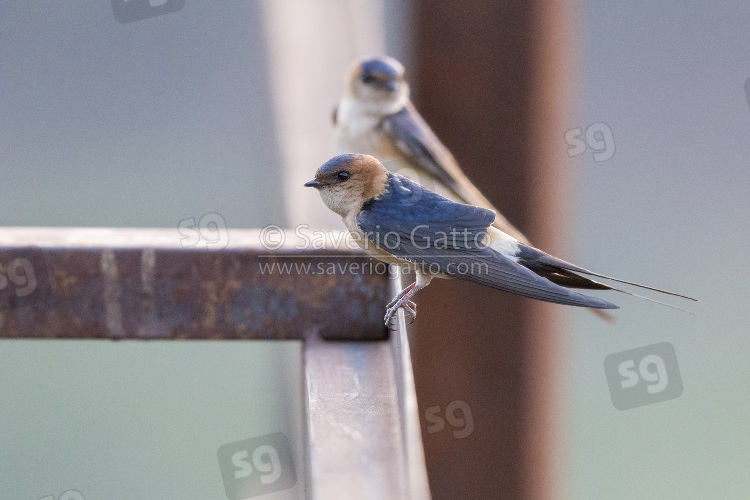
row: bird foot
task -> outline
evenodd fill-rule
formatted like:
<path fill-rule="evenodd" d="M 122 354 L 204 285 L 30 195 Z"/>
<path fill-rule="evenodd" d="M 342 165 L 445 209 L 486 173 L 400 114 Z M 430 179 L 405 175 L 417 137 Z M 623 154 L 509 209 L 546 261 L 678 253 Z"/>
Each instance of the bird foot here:
<path fill-rule="evenodd" d="M 384 320 L 386 326 L 389 326 L 391 322 L 395 317 L 399 308 L 403 308 L 406 316 L 408 324 L 412 324 L 415 320 L 416 316 L 416 304 L 407 298 L 402 298 L 391 302 L 388 306 Z"/>

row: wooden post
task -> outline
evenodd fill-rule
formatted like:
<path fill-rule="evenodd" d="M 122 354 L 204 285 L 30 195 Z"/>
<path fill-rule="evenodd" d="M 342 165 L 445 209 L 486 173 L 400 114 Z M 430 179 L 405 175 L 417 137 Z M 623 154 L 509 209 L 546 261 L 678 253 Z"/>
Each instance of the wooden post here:
<path fill-rule="evenodd" d="M 537 246 L 553 253 L 559 251 L 566 205 L 564 123 L 570 100 L 569 19 L 572 15 L 565 0 L 514 2 L 471 0 L 459 4 L 442 0 L 415 0 L 415 43 L 416 106 L 477 186 Z M 557 399 L 560 376 L 555 369 L 555 359 L 560 348 L 560 318 L 564 306 L 549 305 L 455 281 L 436 281 L 419 295 L 419 315 L 412 350 L 430 485 L 435 500 L 461 498 L 550 499 L 561 495 L 556 469 L 560 469 Z M 445 415 L 449 403 L 462 400 L 467 405 L 453 404 L 454 417 Z M 434 422 L 443 418 L 444 428 Z M 470 419 L 474 429 L 468 434 Z"/>

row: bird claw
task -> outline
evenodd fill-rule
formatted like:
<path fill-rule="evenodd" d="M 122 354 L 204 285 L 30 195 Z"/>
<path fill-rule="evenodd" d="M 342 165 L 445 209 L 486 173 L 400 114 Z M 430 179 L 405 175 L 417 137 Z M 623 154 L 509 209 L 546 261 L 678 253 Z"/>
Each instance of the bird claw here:
<path fill-rule="evenodd" d="M 416 316 L 416 303 L 408 299 L 402 306 L 407 317 L 408 324 L 414 323 Z"/>
<path fill-rule="evenodd" d="M 407 317 L 408 324 L 412 324 L 416 318 L 416 304 L 411 300 L 400 298 L 401 299 L 395 300 L 388 304 L 387 311 L 384 320 L 386 326 L 389 326 L 391 322 L 396 315 L 399 308 L 403 308 L 404 312 Z"/>

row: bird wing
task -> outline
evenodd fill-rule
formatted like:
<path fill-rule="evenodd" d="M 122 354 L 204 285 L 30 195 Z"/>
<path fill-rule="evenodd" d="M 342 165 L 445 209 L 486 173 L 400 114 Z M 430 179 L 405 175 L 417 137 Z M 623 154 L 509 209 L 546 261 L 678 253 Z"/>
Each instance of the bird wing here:
<path fill-rule="evenodd" d="M 411 105 L 407 105 L 398 112 L 384 117 L 382 122 L 383 128 L 391 137 L 399 149 L 435 177 L 465 202 L 469 201 L 460 184 L 458 173 L 462 173 L 451 153 L 440 141 L 421 116 Z"/>
<path fill-rule="evenodd" d="M 434 177 L 454 194 L 461 202 L 490 209 L 496 212 L 496 218 L 494 224 L 497 228 L 523 242 L 528 242 L 527 238 L 503 217 L 487 198 L 478 190 L 463 172 L 453 156 L 437 137 L 411 103 L 408 104 L 398 112 L 383 118 L 382 125 L 383 129 L 391 138 L 399 150 L 423 169 Z"/>
<path fill-rule="evenodd" d="M 415 183 L 395 174 L 390 174 L 386 192 L 364 206 L 356 218 L 356 222 L 371 244 L 399 258 L 415 264 L 427 273 L 442 274 L 535 299 L 562 304 L 607 309 L 618 308 L 613 303 L 578 293 L 559 286 L 516 263 L 487 246 L 488 229 L 494 218 L 493 211 L 454 202 L 423 188 Z"/>

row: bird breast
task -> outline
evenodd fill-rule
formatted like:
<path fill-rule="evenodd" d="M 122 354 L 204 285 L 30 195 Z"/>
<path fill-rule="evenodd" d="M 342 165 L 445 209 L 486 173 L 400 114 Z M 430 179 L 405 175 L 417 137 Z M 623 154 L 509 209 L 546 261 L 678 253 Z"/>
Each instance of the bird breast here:
<path fill-rule="evenodd" d="M 376 157 L 382 162 L 404 155 L 381 128 L 382 115 L 372 113 L 367 111 L 355 100 L 351 98 L 346 98 L 341 101 L 337 110 L 336 133 L 337 147 L 340 153 L 355 153 L 368 154 Z"/>

